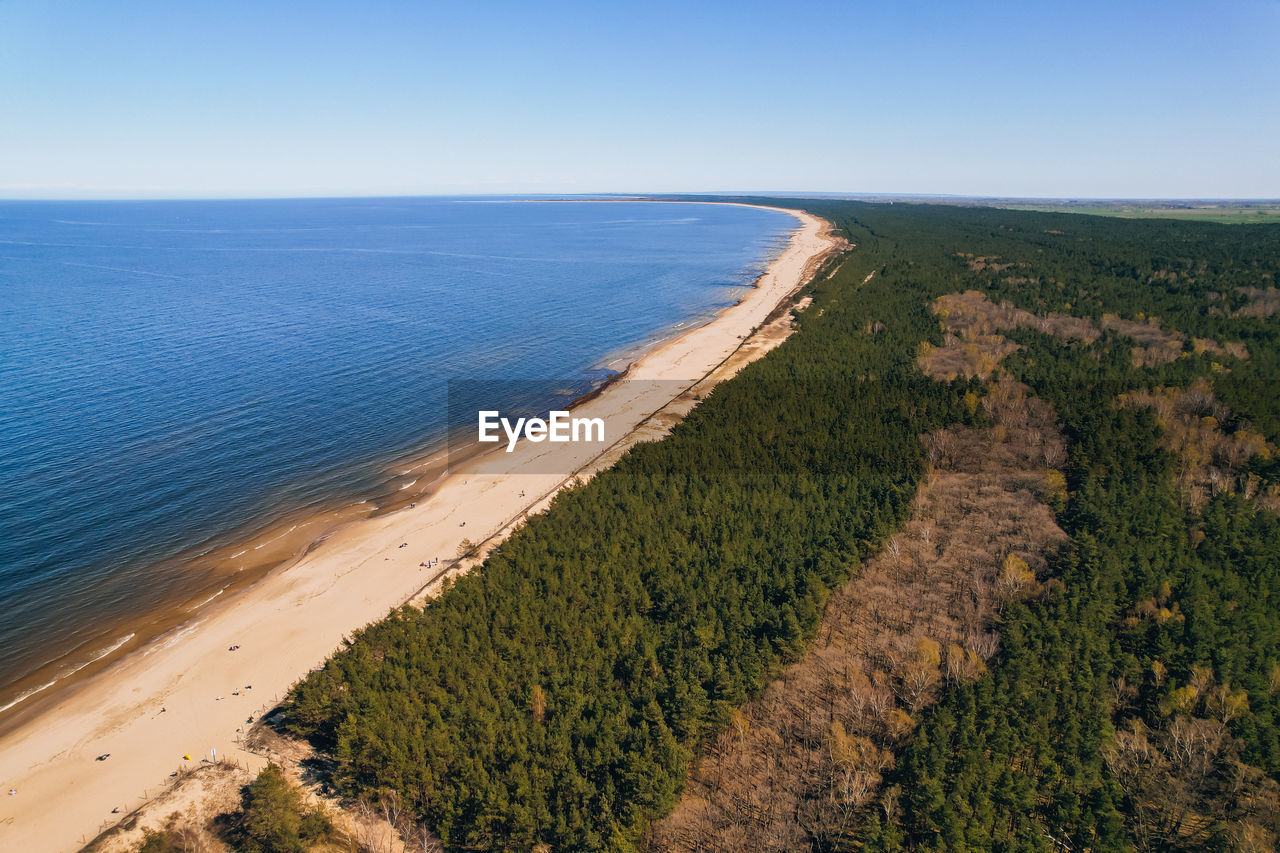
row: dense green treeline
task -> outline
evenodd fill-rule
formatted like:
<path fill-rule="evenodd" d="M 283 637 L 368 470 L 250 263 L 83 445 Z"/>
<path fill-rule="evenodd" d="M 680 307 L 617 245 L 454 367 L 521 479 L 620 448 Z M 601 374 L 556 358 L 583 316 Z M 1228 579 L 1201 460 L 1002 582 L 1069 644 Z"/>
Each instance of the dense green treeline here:
<path fill-rule="evenodd" d="M 1214 390 L 1240 417 L 1247 417 L 1273 441 L 1280 441 L 1280 406 L 1272 405 L 1280 375 L 1280 324 L 1249 309 L 1251 291 L 1273 290 L 1280 284 L 1280 226 L 1247 229 L 1217 224 L 1128 221 L 1074 214 L 1016 212 L 996 209 L 921 205 L 862 205 L 855 214 L 860 225 L 877 234 L 891 234 L 898 263 L 931 278 L 950 277 L 955 291 L 973 288 L 1039 314 L 1054 312 L 1093 318 L 1108 314 L 1141 321 L 1151 318 L 1188 336 L 1245 343 L 1250 357 L 1232 364 L 1229 372 L 1214 373 Z M 1183 371 L 1207 372 L 1214 358 L 1200 357 L 1178 366 Z M 970 270 L 968 260 L 983 257 L 1010 268 Z M 811 203 L 805 207 L 822 216 L 824 205 Z"/>
<path fill-rule="evenodd" d="M 1102 758 L 1117 729 L 1135 719 L 1158 731 L 1179 716 L 1224 714 L 1218 698 L 1225 687 L 1248 701 L 1227 721 L 1245 762 L 1277 777 L 1277 692 L 1272 673 L 1280 654 L 1280 611 L 1274 598 L 1280 587 L 1280 532 L 1274 514 L 1258 511 L 1236 496 L 1216 497 L 1201 516 L 1187 517 L 1172 486 L 1174 459 L 1158 447 L 1159 431 L 1149 410 L 1116 409 L 1108 402 L 1065 417 L 1072 442 L 1071 501 L 1064 521 L 1072 542 L 1054 567 L 1056 581 L 1045 601 L 1011 604 L 1003 615 L 1001 657 L 988 678 L 956 689 L 927 720 L 908 749 L 898 779 L 901 813 L 888 822 L 875 815 L 867 832 L 867 849 L 967 849 L 1052 850 L 1056 841 L 1073 849 L 1200 848 L 1211 842 L 1230 850 L 1231 823 L 1253 815 L 1248 804 L 1200 794 L 1197 816 L 1157 837 L 1139 812 L 1164 804 L 1133 802 L 1142 779 L 1119 779 Z M 1224 786 L 1235 768 L 1224 758 L 1212 772 Z M 1199 677 L 1205 682 L 1188 698 L 1177 697 Z M 1172 803 L 1175 791 L 1154 792 Z"/>
<path fill-rule="evenodd" d="M 286 704 L 287 726 L 321 744 L 335 758 L 334 786 L 348 795 L 394 791 L 435 829 L 450 849 L 526 849 L 543 842 L 557 849 L 629 849 L 652 820 L 671 810 L 695 749 L 812 637 L 828 595 L 903 520 L 923 469 L 919 433 L 970 417 L 962 401 L 968 384 L 939 385 L 916 372 L 913 358 L 919 341 L 940 336 L 926 304 L 943 290 L 912 280 L 901 265 L 863 281 L 891 260 L 865 230 L 833 213 L 859 247 L 835 275 L 810 287 L 815 302 L 797 319 L 802 330 L 779 349 L 715 390 L 664 442 L 638 447 L 612 470 L 558 497 L 549 512 L 532 519 L 483 564 L 422 612 L 405 609 L 354 637 L 347 648 L 296 688 Z"/>
<path fill-rule="evenodd" d="M 1166 446 L 1179 417 L 1214 461 L 1255 432 L 1280 444 L 1280 328 L 1268 308 L 1280 270 L 1280 228 L 1138 221 L 972 208 L 792 200 L 837 224 L 857 247 L 807 289 L 814 299 L 789 342 L 718 389 L 664 442 L 639 448 L 588 485 L 570 490 L 422 613 L 407 608 L 365 631 L 290 694 L 284 719 L 334 757 L 333 785 L 348 795 L 393 791 L 453 849 L 631 849 L 649 822 L 672 808 L 695 750 L 810 641 L 829 593 L 902 521 L 924 468 L 919 433 L 974 417 L 962 398 L 978 385 L 929 381 L 915 367 L 920 342 L 944 343 L 931 300 L 970 288 L 1034 313 L 1085 316 L 1102 329 L 1096 342 L 1070 341 L 1026 328 L 1004 333 L 1022 346 L 1003 367 L 1054 405 L 1069 443 L 1068 499 L 1059 521 L 1071 538 L 1055 560 L 1040 599 L 1010 602 L 1000 616 L 1001 651 L 986 678 L 956 683 L 921 721 L 861 834 L 865 849 L 1109 850 L 1269 846 L 1280 828 L 1280 524 L 1256 499 L 1280 483 L 1280 464 L 1265 449 L 1231 463 L 1203 501 L 1187 496 L 1188 459 Z M 1165 338 L 1166 358 L 1134 358 L 1149 319 Z M 1199 389 L 1156 409 L 1158 389 Z"/>
<path fill-rule="evenodd" d="M 1231 410 L 1223 419 L 1224 436 L 1257 426 L 1274 442 L 1277 419 L 1276 324 L 1263 317 L 1232 316 L 1242 305 L 1241 287 L 1273 287 L 1280 260 L 1280 228 L 1249 234 L 1223 227 L 1142 223 L 1137 226 L 1071 217 L 1012 217 L 999 211 L 922 211 L 866 215 L 879 231 L 891 231 L 889 220 L 909 220 L 929 246 L 909 253 L 918 264 L 956 253 L 956 289 L 973 288 L 1043 315 L 1051 311 L 1100 318 L 1105 312 L 1136 320 L 1158 315 L 1161 327 L 1187 335 L 1183 357 L 1155 367 L 1135 368 L 1126 336 L 1110 332 L 1090 346 L 1027 330 L 1007 333 L 1024 347 L 1005 361 L 1006 369 L 1055 406 L 1069 441 L 1069 503 L 1060 520 L 1072 539 L 1057 560 L 1043 600 L 1011 603 L 1002 614 L 1002 651 L 990 675 L 972 684 L 958 684 L 927 717 L 905 752 L 880 809 L 868 816 L 862 843 L 869 850 L 1270 849 L 1276 838 L 1280 680 L 1280 528 L 1275 517 L 1227 487 L 1197 509 L 1174 486 L 1181 459 L 1161 447 L 1166 427 L 1154 409 L 1119 404 L 1126 391 L 1164 386 L 1186 387 L 1202 376 Z M 1247 342 L 1249 360 L 1194 352 L 1192 336 Z M 1275 482 L 1273 464 L 1255 456 L 1252 468 L 1264 487 Z M 1225 415 L 1207 398 L 1189 420 Z"/>
<path fill-rule="evenodd" d="M 1001 623 L 1002 653 L 990 676 L 972 685 L 959 685 L 929 717 L 905 753 L 899 775 L 901 815 L 883 823 L 876 814 L 868 831 L 868 849 L 967 849 L 1052 850 L 1055 840 L 1074 849 L 1120 850 L 1132 843 L 1122 822 L 1123 792 L 1104 768 L 1103 747 L 1113 734 L 1111 684 L 1121 653 L 1110 628 L 1129 596 L 1124 590 L 1137 565 L 1165 565 L 1183 530 L 1169 492 L 1168 461 L 1152 444 L 1156 431 L 1147 412 L 1101 410 L 1084 431 L 1072 431 L 1074 458 L 1088 457 L 1092 464 L 1072 467 L 1072 497 L 1067 528 L 1073 542 L 1054 567 L 1055 583 L 1043 602 L 1008 604 Z M 1132 660 L 1129 674 L 1142 681 L 1142 672 Z"/>

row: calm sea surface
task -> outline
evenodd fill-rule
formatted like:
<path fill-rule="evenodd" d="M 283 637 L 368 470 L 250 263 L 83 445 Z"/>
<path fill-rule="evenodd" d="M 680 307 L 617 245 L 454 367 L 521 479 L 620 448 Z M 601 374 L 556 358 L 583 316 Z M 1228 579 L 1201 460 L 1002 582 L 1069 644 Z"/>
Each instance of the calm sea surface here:
<path fill-rule="evenodd" d="M 0 708 L 70 673 L 125 640 L 128 620 L 179 596 L 190 556 L 298 513 L 385 494 L 388 465 L 441 440 L 448 379 L 568 378 L 586 388 L 628 353 L 731 304 L 783 245 L 796 220 L 779 212 L 731 206 L 647 203 L 538 202 L 436 198 L 406 199 L 140 202 L 0 202 Z"/>

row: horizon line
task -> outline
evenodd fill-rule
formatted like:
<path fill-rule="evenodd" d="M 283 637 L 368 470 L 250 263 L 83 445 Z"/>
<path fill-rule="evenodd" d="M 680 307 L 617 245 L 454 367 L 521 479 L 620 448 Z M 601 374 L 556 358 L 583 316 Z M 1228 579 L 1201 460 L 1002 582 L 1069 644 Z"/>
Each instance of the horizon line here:
<path fill-rule="evenodd" d="M 424 193 L 348 193 L 316 195 L 283 194 L 277 195 L 237 195 L 217 196 L 188 194 L 135 196 L 36 197 L 0 195 L 0 203 L 18 203 L 212 201 L 282 201 L 372 199 L 486 198 L 491 199 L 513 198 L 545 200 L 606 198 L 645 200 L 698 197 L 741 198 L 750 197 L 836 200 L 842 199 L 987 201 L 996 202 L 1046 202 L 1069 203 L 1094 202 L 1119 203 L 1133 202 L 1186 203 L 1233 203 L 1280 204 L 1280 196 L 1074 196 L 1056 195 L 1038 196 L 903 192 L 779 191 L 718 190 L 714 191 L 649 192 L 609 191 L 536 193 L 518 192 Z"/>

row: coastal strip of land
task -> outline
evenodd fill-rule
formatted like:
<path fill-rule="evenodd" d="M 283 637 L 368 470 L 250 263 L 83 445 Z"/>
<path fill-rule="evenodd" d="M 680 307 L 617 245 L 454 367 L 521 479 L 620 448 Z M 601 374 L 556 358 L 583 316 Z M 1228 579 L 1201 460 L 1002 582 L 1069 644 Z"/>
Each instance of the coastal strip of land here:
<path fill-rule="evenodd" d="M 659 344 L 633 363 L 622 380 L 574 410 L 579 417 L 601 417 L 620 438 L 606 446 L 524 444 L 497 474 L 482 465 L 483 457 L 450 474 L 431 497 L 399 512 L 350 524 L 329 536 L 303 558 L 271 574 L 237 596 L 207 608 L 190 622 L 79 685 L 56 707 L 0 738 L 0 786 L 15 793 L 0 800 L 0 848 L 20 850 L 74 850 L 166 787 L 173 774 L 206 761 L 234 760 L 255 767 L 263 760 L 239 747 L 241 732 L 278 701 L 296 680 L 326 659 L 350 633 L 406 602 L 428 599 L 450 575 L 465 571 L 528 515 L 543 510 L 558 491 L 610 465 L 635 442 L 659 437 L 715 384 L 785 339 L 790 317 L 776 312 L 840 245 L 825 222 L 803 212 L 785 210 L 801 221 L 787 247 L 742 299 L 708 323 Z M 546 454 L 561 454 L 550 465 Z"/>

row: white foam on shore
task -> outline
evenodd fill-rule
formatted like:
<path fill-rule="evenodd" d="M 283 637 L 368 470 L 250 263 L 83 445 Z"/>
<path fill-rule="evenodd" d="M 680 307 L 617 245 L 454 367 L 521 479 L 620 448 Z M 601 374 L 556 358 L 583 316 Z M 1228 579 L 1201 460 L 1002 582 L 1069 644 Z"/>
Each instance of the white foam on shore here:
<path fill-rule="evenodd" d="M 129 633 L 111 645 L 100 650 L 84 662 L 63 672 L 48 682 L 23 693 L 7 704 L 0 708 L 0 713 L 4 712 L 81 670 L 95 662 L 109 655 L 120 648 L 134 637 L 135 633 Z"/>
<path fill-rule="evenodd" d="M 221 595 L 227 587 L 224 587 L 211 595 L 203 601 L 195 605 L 188 609 L 188 612 L 193 612 L 203 607 Z"/>
<path fill-rule="evenodd" d="M 144 657 L 151 655 L 155 652 L 170 648 L 184 637 L 193 632 L 205 620 L 201 620 L 193 623 L 178 630 L 162 642 L 153 643 L 151 647 L 146 649 L 143 653 Z"/>

